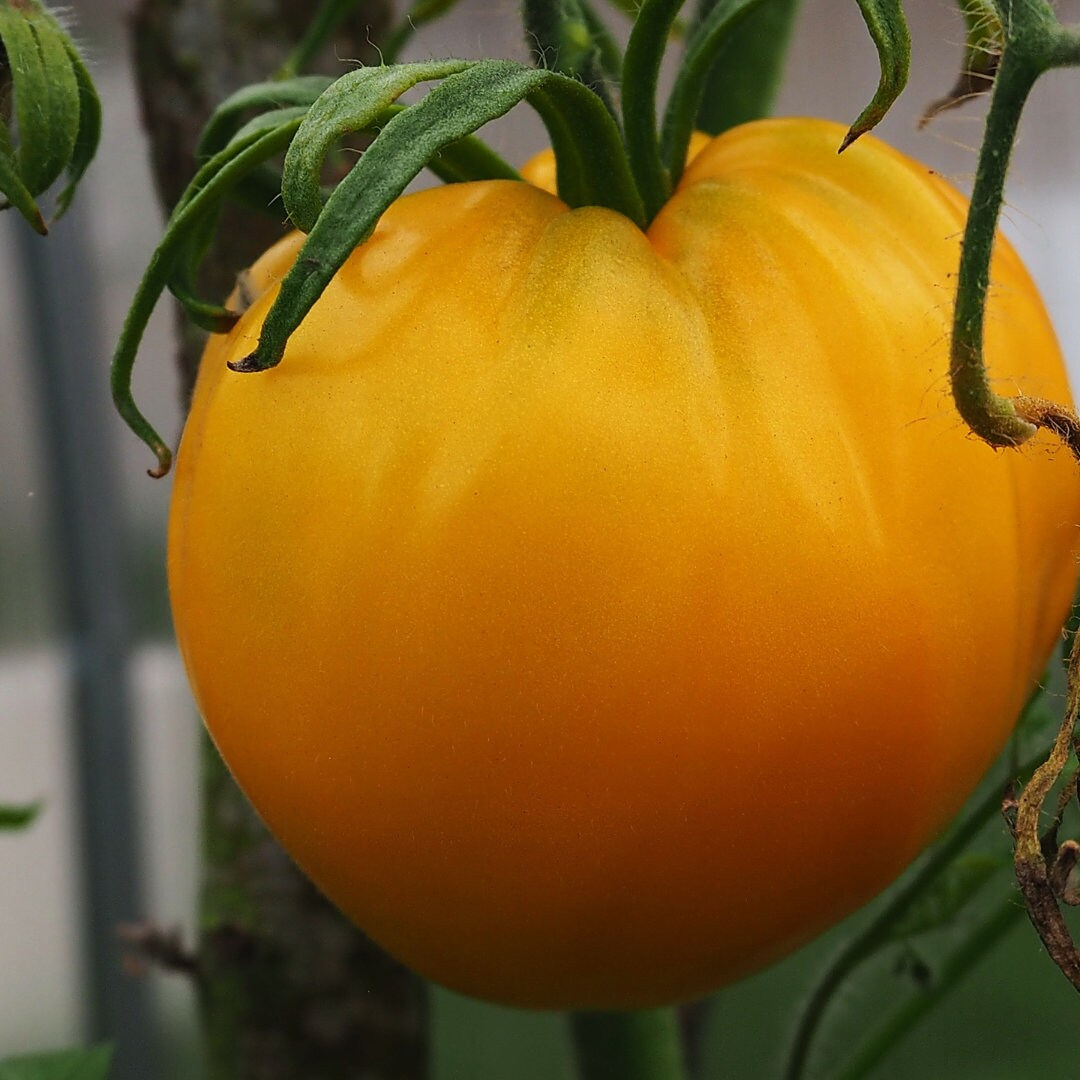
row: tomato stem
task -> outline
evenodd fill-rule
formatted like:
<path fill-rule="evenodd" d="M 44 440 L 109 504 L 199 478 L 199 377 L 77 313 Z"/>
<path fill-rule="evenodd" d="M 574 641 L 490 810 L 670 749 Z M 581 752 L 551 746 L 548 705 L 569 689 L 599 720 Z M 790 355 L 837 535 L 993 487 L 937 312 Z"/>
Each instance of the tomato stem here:
<path fill-rule="evenodd" d="M 572 1034 L 577 1053 L 580 1080 L 685 1080 L 680 1029 L 675 1009 L 663 1009 L 620 1012 L 576 1012 L 571 1015 Z"/>
<path fill-rule="evenodd" d="M 962 246 L 951 346 L 950 375 L 953 395 L 958 411 L 973 432 L 994 447 L 1017 447 L 1026 441 L 1042 426 L 1062 436 L 1080 457 L 1080 421 L 1070 409 L 1023 397 L 1001 397 L 991 388 L 984 358 L 984 323 L 992 254 L 1007 172 L 1023 107 L 1038 77 L 1053 67 L 1080 63 L 1077 35 L 1061 27 L 1045 0 L 1012 0 L 1004 6 L 1005 45 L 992 94 Z"/>

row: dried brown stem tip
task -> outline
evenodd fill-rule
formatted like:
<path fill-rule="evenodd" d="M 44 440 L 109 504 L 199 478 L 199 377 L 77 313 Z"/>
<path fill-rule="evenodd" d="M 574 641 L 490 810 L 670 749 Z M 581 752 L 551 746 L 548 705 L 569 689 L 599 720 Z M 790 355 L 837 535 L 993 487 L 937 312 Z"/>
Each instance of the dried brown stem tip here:
<path fill-rule="evenodd" d="M 1018 417 L 1036 427 L 1046 429 L 1060 438 L 1069 448 L 1080 462 L 1080 419 L 1074 411 L 1066 406 L 1046 399 L 1022 396 L 1010 399 Z"/>
<path fill-rule="evenodd" d="M 144 923 L 122 924 L 117 927 L 117 936 L 127 948 L 124 958 L 125 969 L 133 976 L 140 977 L 146 974 L 148 968 L 153 967 L 194 976 L 198 974 L 199 968 L 198 956 L 184 946 L 179 928 L 166 929 L 151 922 Z"/>
<path fill-rule="evenodd" d="M 1061 903 L 1076 904 L 1077 892 L 1074 872 L 1080 845 L 1069 839 L 1058 846 L 1057 831 L 1065 804 L 1075 789 L 1075 775 L 1066 786 L 1067 795 L 1059 800 L 1051 830 L 1040 836 L 1041 814 L 1074 749 L 1074 733 L 1080 709 L 1080 634 L 1074 638 L 1069 660 L 1067 700 L 1065 715 L 1047 761 L 1037 769 L 1022 793 L 1016 806 L 1014 870 L 1031 919 L 1050 956 L 1076 989 L 1080 991 L 1080 955 L 1061 910 Z M 1017 399 L 1035 407 L 1024 417 L 1037 425 L 1051 429 L 1066 441 L 1075 454 L 1080 440 L 1080 422 L 1074 414 L 1051 403 L 1034 399 Z"/>

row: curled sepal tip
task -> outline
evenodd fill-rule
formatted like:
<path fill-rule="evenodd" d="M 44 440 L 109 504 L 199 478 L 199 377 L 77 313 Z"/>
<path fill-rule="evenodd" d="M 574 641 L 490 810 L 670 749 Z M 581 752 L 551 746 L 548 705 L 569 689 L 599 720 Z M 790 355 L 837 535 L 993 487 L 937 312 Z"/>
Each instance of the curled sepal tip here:
<path fill-rule="evenodd" d="M 879 83 L 872 99 L 850 127 L 837 152 L 842 152 L 861 136 L 877 125 L 884 117 L 907 83 L 910 66 L 910 36 L 900 0 L 858 0 L 860 9 L 878 53 L 880 68 Z"/>
<path fill-rule="evenodd" d="M 240 361 L 234 370 L 252 372 L 274 367 L 283 354 L 288 339 L 354 249 L 371 235 L 382 215 L 419 172 L 485 124 L 526 100 L 538 111 L 549 132 L 556 159 L 559 196 L 571 207 L 590 205 L 609 208 L 644 226 L 645 217 L 618 128 L 601 99 L 577 80 L 557 72 L 530 68 L 512 61 L 448 61 L 359 70 L 342 77 L 311 107 L 286 156 L 282 187 L 283 200 L 294 222 L 309 235 L 265 320 L 255 354 Z M 388 116 L 384 126 L 324 204 L 319 180 L 326 153 L 339 137 Z M 418 103 L 393 112 L 393 99 L 417 83 L 441 79 Z"/>
<path fill-rule="evenodd" d="M 163 477 L 171 466 L 172 452 L 134 403 L 132 391 L 132 371 L 141 338 L 159 297 L 169 284 L 183 292 L 186 281 L 185 271 L 191 271 L 193 249 L 196 256 L 205 238 L 204 226 L 207 218 L 215 215 L 221 204 L 253 171 L 284 150 L 301 122 L 290 110 L 280 110 L 278 117 L 239 131 L 223 149 L 202 167 L 178 203 L 132 301 L 113 357 L 111 375 L 113 401 L 118 413 L 136 435 L 149 446 L 157 458 L 157 466 L 149 471 L 152 477 Z M 211 306 L 206 309 L 209 316 L 215 314 L 231 319 L 231 313 Z"/>
<path fill-rule="evenodd" d="M 0 42 L 7 63 L 0 65 L 0 92 L 13 98 L 12 116 L 0 123 L 0 192 L 5 197 L 2 206 L 15 207 L 37 232 L 44 235 L 49 228 L 35 200 L 66 173 L 69 182 L 56 199 L 56 216 L 60 217 L 69 206 L 77 184 L 96 152 L 101 130 L 101 107 L 91 78 L 63 26 L 36 0 L 0 0 Z"/>

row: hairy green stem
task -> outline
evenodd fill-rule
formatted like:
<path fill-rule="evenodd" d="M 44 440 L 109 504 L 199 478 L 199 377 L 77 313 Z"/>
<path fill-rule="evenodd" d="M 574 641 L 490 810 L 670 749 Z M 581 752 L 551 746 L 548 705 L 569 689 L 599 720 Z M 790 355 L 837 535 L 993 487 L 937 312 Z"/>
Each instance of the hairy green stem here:
<path fill-rule="evenodd" d="M 685 1080 L 680 1030 L 674 1008 L 622 1012 L 578 1012 L 571 1015 L 572 1033 L 577 1055 L 580 1080 Z"/>
<path fill-rule="evenodd" d="M 801 1080 L 805 1073 L 812 1044 L 826 1012 L 836 993 L 851 973 L 891 940 L 891 930 L 928 887 L 999 812 L 1002 799 L 1000 790 L 992 788 L 964 819 L 933 849 L 915 874 L 859 933 L 846 942 L 814 987 L 798 1022 L 784 1071 L 785 1080 Z M 1026 780 L 1046 756 L 1044 750 L 1024 761 L 1016 775 Z"/>
<path fill-rule="evenodd" d="M 1035 426 L 1018 417 L 1012 401 L 995 393 L 990 385 L 983 357 L 985 308 L 990 276 L 990 265 L 1006 175 L 1023 106 L 1041 70 L 1022 50 L 1007 47 L 996 77 L 961 251 L 949 370 L 956 407 L 972 431 L 993 446 L 1019 446 L 1034 434 Z"/>
<path fill-rule="evenodd" d="M 1061 27 L 1046 0 L 1002 0 L 1002 23 L 1005 30 L 1005 46 L 991 97 L 961 253 L 951 347 L 950 376 L 956 407 L 972 431 L 994 447 L 1017 447 L 1031 437 L 1039 427 L 1046 427 L 1063 437 L 1080 457 L 1080 422 L 1069 409 L 1036 399 L 1001 397 L 991 388 L 984 360 L 984 323 L 992 254 L 1006 176 L 1021 114 L 1032 87 L 1043 73 L 1053 67 L 1080 64 L 1080 35 Z"/>

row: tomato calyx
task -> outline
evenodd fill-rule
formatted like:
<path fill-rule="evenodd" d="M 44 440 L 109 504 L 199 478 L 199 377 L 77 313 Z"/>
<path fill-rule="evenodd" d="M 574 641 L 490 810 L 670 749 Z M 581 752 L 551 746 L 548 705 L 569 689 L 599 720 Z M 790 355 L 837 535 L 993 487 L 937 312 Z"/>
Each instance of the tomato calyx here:
<path fill-rule="evenodd" d="M 210 118 L 200 147 L 207 159 L 175 210 L 136 295 L 113 359 L 113 398 L 123 419 L 154 451 L 159 463 L 150 475 L 163 476 L 171 465 L 171 451 L 131 398 L 131 373 L 138 345 L 157 298 L 169 287 L 195 323 L 215 333 L 231 328 L 238 316 L 225 305 L 195 296 L 195 273 L 209 246 L 221 204 L 227 198 L 270 206 L 276 194 L 267 165 L 288 146 L 280 190 L 293 222 L 310 236 L 294 268 L 286 277 L 255 352 L 234 364 L 234 371 L 259 372 L 281 361 L 287 340 L 353 248 L 369 236 L 384 211 L 425 166 L 448 182 L 520 177 L 475 137 L 474 131 L 525 100 L 540 113 L 557 159 L 558 194 L 570 207 L 606 206 L 644 228 L 667 200 L 682 170 L 690 135 L 702 110 L 709 76 L 738 27 L 762 5 L 760 0 L 718 0 L 702 9 L 687 31 L 686 57 L 660 125 L 655 95 L 660 64 L 681 0 L 646 0 L 637 14 L 625 59 L 590 7 L 575 0 L 527 0 L 524 18 L 537 67 L 495 60 L 393 64 L 350 72 L 336 81 L 296 73 L 336 26 L 340 5 L 327 4 L 276 79 L 239 91 Z M 898 0 L 859 0 L 883 63 L 875 116 L 884 112 L 906 74 L 906 33 Z M 358 131 L 373 140 L 328 199 L 321 192 L 322 165 L 342 137 Z M 396 99 L 407 90 L 427 81 L 438 84 L 414 105 L 401 106 Z M 418 0 L 422 22 L 449 6 L 449 0 Z M 393 34 L 388 55 L 393 56 L 412 30 Z M 765 52 L 781 50 L 787 32 L 777 31 Z M 621 123 L 611 84 L 623 85 Z"/>
<path fill-rule="evenodd" d="M 279 189 L 292 220 L 309 238 L 284 282 L 253 353 L 233 363 L 237 372 L 263 372 L 280 362 L 289 338 L 352 250 L 369 236 L 385 210 L 424 167 L 448 182 L 521 177 L 474 135 L 479 128 L 525 100 L 538 111 L 548 131 L 556 158 L 558 195 L 571 207 L 605 206 L 645 228 L 665 203 L 681 177 L 692 130 L 716 111 L 706 99 L 718 65 L 732 63 L 727 51 L 743 25 L 766 19 L 763 0 L 716 0 L 701 7 L 687 29 L 685 55 L 662 116 L 656 103 L 659 69 L 681 5 L 680 0 L 645 0 L 638 11 L 624 58 L 596 16 L 580 0 L 526 0 L 525 19 L 537 67 L 494 60 L 394 64 L 354 71 L 337 80 L 294 74 L 337 19 L 321 10 L 309 35 L 277 78 L 234 94 L 210 119 L 202 145 L 209 158 L 179 202 L 136 295 L 112 364 L 113 396 L 121 416 L 157 455 L 156 477 L 168 472 L 172 452 L 132 400 L 131 373 L 139 342 L 158 296 L 169 287 L 196 323 L 214 333 L 230 329 L 238 316 L 225 305 L 195 296 L 194 277 L 212 236 L 221 204 L 228 197 L 269 207 L 278 191 L 268 163 L 289 148 Z M 958 408 L 971 430 L 993 446 L 1018 447 L 1041 425 L 1059 433 L 1080 427 L 1072 413 L 993 393 L 982 361 L 982 328 L 991 253 L 1009 155 L 1023 103 L 1036 78 L 1050 68 L 1080 63 L 1080 34 L 1061 26 L 1045 0 L 1000 0 L 1001 55 L 960 266 L 952 348 L 952 387 Z M 841 151 L 881 119 L 906 84 L 911 46 L 900 0 L 857 0 L 881 62 L 879 86 L 838 147 Z M 323 165 L 342 137 L 359 131 L 373 140 L 327 199 L 321 188 Z M 397 102 L 404 91 L 430 81 L 438 84 L 414 105 Z M 451 0 L 418 0 L 423 22 L 448 6 Z M 783 27 L 770 31 L 777 53 L 787 32 Z M 622 84 L 621 120 L 611 87 Z M 396 33 L 391 55 L 409 34 Z"/>

